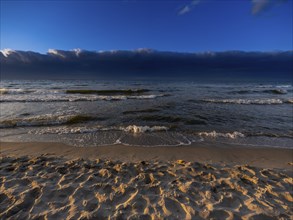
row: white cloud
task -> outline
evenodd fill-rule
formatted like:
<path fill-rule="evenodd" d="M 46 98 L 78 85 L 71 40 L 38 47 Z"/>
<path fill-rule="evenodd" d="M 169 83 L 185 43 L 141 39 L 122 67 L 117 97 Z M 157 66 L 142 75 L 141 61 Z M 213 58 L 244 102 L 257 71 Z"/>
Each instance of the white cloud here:
<path fill-rule="evenodd" d="M 139 48 L 135 50 L 134 51 L 134 52 L 143 53 L 150 53 L 154 52 L 154 50 L 149 48 Z"/>
<path fill-rule="evenodd" d="M 268 7 L 270 3 L 270 0 L 252 0 L 252 5 L 253 3 L 252 10 L 252 14 L 254 14 L 254 15 L 259 13 Z"/>
<path fill-rule="evenodd" d="M 254 16 L 255 15 L 259 14 L 276 5 L 288 2 L 288 0 L 250 0 L 252 4 L 251 12 Z M 182 15 L 186 14 L 190 12 L 194 9 L 194 7 L 201 3 L 204 0 L 192 0 L 187 4 L 181 7 L 178 11 L 178 15 Z"/>
<path fill-rule="evenodd" d="M 73 48 L 73 52 L 75 52 L 75 55 L 77 56 L 81 55 L 79 54 L 82 53 L 82 49 L 78 48 L 74 49 Z"/>
<path fill-rule="evenodd" d="M 59 54 L 58 50 L 52 49 L 48 49 L 48 54 L 57 55 L 57 56 L 61 56 L 64 57 L 60 54 Z"/>
<path fill-rule="evenodd" d="M 198 5 L 200 2 L 200 0 L 193 0 L 191 3 L 191 5 Z"/>
<path fill-rule="evenodd" d="M 194 0 L 192 1 L 188 4 L 183 7 L 178 11 L 178 15 L 183 15 L 191 11 L 195 6 L 199 4 L 201 0 Z"/>
<path fill-rule="evenodd" d="M 3 55 L 3 56 L 7 57 L 12 53 L 17 52 L 15 50 L 9 49 L 8 48 L 6 49 L 0 50 L 0 51 Z"/>
<path fill-rule="evenodd" d="M 57 55 L 58 53 L 58 51 L 54 49 L 48 49 L 48 53 Z"/>
<path fill-rule="evenodd" d="M 287 0 L 251 0 L 252 4 L 252 8 L 251 11 L 253 15 L 256 15 L 275 5 L 287 2 Z"/>
<path fill-rule="evenodd" d="M 189 6 L 185 6 L 177 13 L 180 15 L 186 14 L 186 13 L 190 12 L 190 7 Z"/>

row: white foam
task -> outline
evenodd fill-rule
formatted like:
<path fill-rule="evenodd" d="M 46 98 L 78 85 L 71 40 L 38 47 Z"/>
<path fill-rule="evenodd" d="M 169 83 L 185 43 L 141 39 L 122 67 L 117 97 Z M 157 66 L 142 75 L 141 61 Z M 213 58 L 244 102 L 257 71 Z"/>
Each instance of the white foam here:
<path fill-rule="evenodd" d="M 236 104 L 257 104 L 261 105 L 278 104 L 283 104 L 284 102 L 283 100 L 279 99 L 205 99 L 202 101 L 214 103 L 219 103 Z"/>
<path fill-rule="evenodd" d="M 51 127 L 41 129 L 33 130 L 29 131 L 30 134 L 40 134 L 38 135 L 47 134 L 59 134 L 57 135 L 66 134 L 75 134 L 90 133 L 95 132 L 100 130 L 98 126 L 90 128 L 86 127 L 76 127 L 60 126 L 62 127 L 57 127 L 49 128 Z"/>
<path fill-rule="evenodd" d="M 219 133 L 215 131 L 211 131 L 213 132 L 199 132 L 198 135 L 202 137 L 208 137 L 215 138 L 222 137 L 226 138 L 235 139 L 240 137 L 241 138 L 245 137 L 245 135 L 240 132 L 235 131 L 231 133 Z"/>
<path fill-rule="evenodd" d="M 160 94 L 156 95 L 147 95 L 133 96 L 128 96 L 129 99 L 153 99 L 158 97 L 162 97 L 166 95 L 163 94 Z"/>
<path fill-rule="evenodd" d="M 38 89 L 23 89 L 17 88 L 19 89 L 5 88 L 0 88 L 0 95 L 7 95 L 7 98 L 17 99 L 21 99 L 23 97 L 33 97 L 37 95 L 39 95 L 39 97 L 41 97 L 40 95 L 45 95 L 43 96 L 49 95 L 53 95 L 58 93 L 60 94 L 65 93 L 60 90 L 56 90 Z M 17 95 L 24 95 L 22 96 L 15 96 Z M 5 100 L 5 97 L 1 97 L 4 98 Z M 12 95 L 14 96 L 11 96 Z"/>
<path fill-rule="evenodd" d="M 112 131 L 110 130 L 116 131 L 114 130 L 122 131 L 130 133 L 138 134 L 139 133 L 153 132 L 162 131 L 167 131 L 168 129 L 167 127 L 163 126 L 151 126 L 153 127 L 148 126 L 144 126 L 130 125 L 126 127 L 103 127 L 99 125 L 95 125 L 94 127 L 89 127 L 81 126 L 83 127 L 76 126 L 78 127 L 65 126 L 61 126 L 55 127 L 49 128 L 51 127 L 35 130 L 30 131 L 30 133 L 35 134 L 70 134 L 87 133 L 91 133 L 99 131 Z"/>
<path fill-rule="evenodd" d="M 3 102 L 48 102 L 67 101 L 71 102 L 82 101 L 94 101 L 103 100 L 108 101 L 117 100 L 138 99 L 155 99 L 155 98 L 164 96 L 163 94 L 153 95 L 148 95 L 130 96 L 120 95 L 112 96 L 90 95 L 75 95 L 57 94 L 51 93 L 53 94 L 44 94 L 40 95 L 30 94 L 18 96 L 4 95 L 2 96 L 0 101 Z M 0 94 L 7 94 L 7 90 L 0 90 Z"/>
<path fill-rule="evenodd" d="M 151 127 L 147 126 L 142 126 L 130 125 L 124 128 L 122 126 L 121 130 L 132 133 L 136 134 L 137 133 L 153 132 L 158 131 L 167 131 L 168 129 L 167 127 L 163 126 L 155 126 Z"/>
<path fill-rule="evenodd" d="M 275 87 L 280 88 L 289 88 L 293 86 L 291 85 L 278 85 Z"/>

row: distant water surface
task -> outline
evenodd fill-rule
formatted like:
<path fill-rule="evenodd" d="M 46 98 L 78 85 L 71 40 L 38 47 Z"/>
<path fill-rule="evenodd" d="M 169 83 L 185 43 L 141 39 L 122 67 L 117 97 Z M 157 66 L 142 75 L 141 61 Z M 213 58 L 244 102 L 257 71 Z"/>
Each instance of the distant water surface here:
<path fill-rule="evenodd" d="M 166 146 L 188 145 L 194 142 L 221 143 L 249 146 L 270 146 L 286 148 L 293 146 L 293 128 L 292 124 L 293 100 L 293 89 L 291 81 L 279 81 L 274 80 L 258 81 L 252 80 L 238 81 L 228 80 L 224 83 L 208 81 L 158 81 L 145 80 L 141 81 L 94 81 L 74 80 L 12 81 L 2 80 L 0 84 L 0 141 L 58 141 L 77 146 L 94 146 L 118 144 L 148 146 Z"/>

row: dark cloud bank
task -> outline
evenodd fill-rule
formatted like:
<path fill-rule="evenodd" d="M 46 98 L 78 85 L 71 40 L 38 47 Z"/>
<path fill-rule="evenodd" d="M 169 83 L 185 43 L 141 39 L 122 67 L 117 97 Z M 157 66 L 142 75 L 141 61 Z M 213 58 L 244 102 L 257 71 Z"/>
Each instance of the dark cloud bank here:
<path fill-rule="evenodd" d="M 20 51 L 4 50 L 0 52 L 1 75 L 1 79 L 134 79 L 157 78 L 176 78 L 180 79 L 199 78 L 227 78 L 231 77 L 236 78 L 256 77 L 260 78 L 273 77 L 291 79 L 293 70 L 293 51 L 279 52 L 246 52 L 238 51 L 216 52 L 193 53 L 160 52 L 147 49 L 142 49 L 133 51 L 117 51 L 97 52 L 78 50 L 69 51 L 55 50 L 49 50 L 48 54 L 43 54 L 27 51 Z"/>

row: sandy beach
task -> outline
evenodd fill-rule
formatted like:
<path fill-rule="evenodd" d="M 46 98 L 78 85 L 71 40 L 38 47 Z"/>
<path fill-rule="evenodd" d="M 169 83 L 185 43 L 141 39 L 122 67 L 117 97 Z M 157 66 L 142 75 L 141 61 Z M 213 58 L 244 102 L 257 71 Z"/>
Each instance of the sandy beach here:
<path fill-rule="evenodd" d="M 119 145 L 87 148 L 78 148 L 58 143 L 15 143 L 1 142 L 0 187 L 0 219 L 292 219 L 292 189 L 293 185 L 292 176 L 292 150 L 288 149 L 268 148 L 246 148 L 234 146 L 210 146 L 206 145 L 169 147 L 140 147 Z"/>

